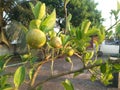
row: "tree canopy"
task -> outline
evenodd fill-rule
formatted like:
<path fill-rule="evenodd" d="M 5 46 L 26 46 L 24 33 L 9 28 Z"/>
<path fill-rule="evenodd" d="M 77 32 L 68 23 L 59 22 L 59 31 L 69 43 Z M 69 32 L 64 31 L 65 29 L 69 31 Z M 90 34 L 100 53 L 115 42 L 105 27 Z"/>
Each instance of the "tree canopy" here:
<path fill-rule="evenodd" d="M 72 16 L 71 22 L 73 26 L 79 26 L 82 22 L 83 20 L 88 19 L 92 22 L 92 26 L 95 25 L 101 25 L 103 20 L 103 18 L 101 16 L 101 12 L 96 9 L 97 3 L 94 2 L 94 0 L 70 0 L 70 1 L 67 5 L 67 10 L 68 14 L 70 13 L 73 17 Z M 31 13 L 31 10 L 29 5 L 29 1 L 21 1 L 18 5 L 14 6 L 10 12 L 9 13 L 9 19 L 16 20 L 20 22 L 26 26 L 33 17 Z M 50 13 L 55 7 L 57 14 L 57 18 L 59 18 L 59 22 L 58 20 L 59 25 L 61 25 L 61 27 L 64 27 L 64 20 L 61 24 L 61 18 L 63 21 L 65 17 L 64 4 L 64 0 L 38 0 L 46 4 L 47 8 L 47 12 Z M 29 0 L 35 3 L 36 1 Z"/>
<path fill-rule="evenodd" d="M 67 9 L 68 13 L 72 14 L 73 18 L 72 16 L 71 22 L 73 26 L 79 26 L 82 22 L 83 20 L 88 19 L 92 22 L 92 25 L 101 25 L 103 20 L 103 18 L 101 16 L 101 12 L 96 9 L 97 3 L 94 2 L 94 0 L 70 0 L 70 1 L 67 5 Z M 46 3 L 46 4 L 48 7 L 48 11 L 50 11 L 54 8 L 56 8 L 57 13 L 57 17 L 60 18 L 64 18 L 65 13 L 64 12 L 64 3 L 63 1 L 65 0 L 48 0 L 50 1 L 46 0 L 39 0 L 42 2 Z"/>

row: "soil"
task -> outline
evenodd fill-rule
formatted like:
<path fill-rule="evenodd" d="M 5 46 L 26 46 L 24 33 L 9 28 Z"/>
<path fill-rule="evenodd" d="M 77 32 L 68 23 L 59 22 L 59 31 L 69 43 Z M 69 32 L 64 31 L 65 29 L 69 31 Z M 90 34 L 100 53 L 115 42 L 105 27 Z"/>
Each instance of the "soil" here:
<path fill-rule="evenodd" d="M 64 89 L 61 83 L 62 82 L 66 79 L 68 79 L 73 83 L 74 89 L 75 90 L 118 90 L 117 88 L 109 87 L 104 86 L 100 81 L 98 81 L 92 82 L 90 79 L 90 73 L 87 71 L 85 71 L 85 72 L 75 77 L 73 77 L 73 74 L 68 75 L 57 78 L 58 79 L 51 80 L 43 84 L 42 89 L 43 90 L 64 90 Z M 71 64 L 65 61 L 64 57 L 62 57 L 57 60 L 55 60 L 54 65 L 54 74 L 57 74 L 70 70 L 71 66 Z M 44 64 L 42 67 L 36 80 L 36 83 L 40 81 L 44 80 L 50 76 L 51 74 L 50 68 L 51 62 Z M 79 69 L 79 68 L 83 67 L 81 62 L 80 59 L 74 56 L 75 57 L 72 57 L 73 62 L 74 66 L 73 70 Z M 5 69 L 9 72 L 14 72 L 17 67 L 8 67 L 10 68 Z M 21 90 L 27 90 L 27 85 L 25 84 L 21 86 L 20 89 Z M 10 79 L 11 82 L 14 80 Z"/>

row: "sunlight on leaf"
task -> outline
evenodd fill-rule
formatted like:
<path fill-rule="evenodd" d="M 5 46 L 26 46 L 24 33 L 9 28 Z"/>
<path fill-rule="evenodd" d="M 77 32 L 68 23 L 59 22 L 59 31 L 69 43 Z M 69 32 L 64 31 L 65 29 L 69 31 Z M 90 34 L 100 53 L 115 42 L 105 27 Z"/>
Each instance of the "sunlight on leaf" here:
<path fill-rule="evenodd" d="M 25 67 L 21 66 L 16 70 L 16 71 L 14 75 L 14 83 L 16 88 L 20 88 L 18 87 L 24 82 L 25 76 Z"/>
<path fill-rule="evenodd" d="M 64 86 L 64 90 L 74 90 L 73 86 L 70 80 L 66 79 L 63 83 L 62 81 L 62 85 Z"/>

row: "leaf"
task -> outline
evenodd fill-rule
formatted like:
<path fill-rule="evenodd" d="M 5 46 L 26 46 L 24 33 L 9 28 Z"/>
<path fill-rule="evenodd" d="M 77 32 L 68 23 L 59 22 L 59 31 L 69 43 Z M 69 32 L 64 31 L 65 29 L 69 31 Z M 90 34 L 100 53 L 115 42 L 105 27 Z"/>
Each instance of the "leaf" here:
<path fill-rule="evenodd" d="M 16 71 L 14 75 L 14 83 L 16 88 L 20 88 L 18 87 L 24 82 L 25 76 L 25 67 L 21 66 L 16 70 Z"/>
<path fill-rule="evenodd" d="M 31 70 L 30 68 L 29 75 L 30 81 L 33 77 L 34 73 L 35 72 L 33 68 Z"/>
<path fill-rule="evenodd" d="M 69 32 L 70 30 L 70 21 L 72 17 L 72 15 L 70 13 L 66 19 L 66 28 Z"/>
<path fill-rule="evenodd" d="M 93 55 L 94 55 L 94 51 L 87 51 L 85 55 L 85 59 L 89 60 L 92 59 Z"/>
<path fill-rule="evenodd" d="M 95 64 L 100 64 L 104 61 L 101 59 L 97 59 L 99 60 L 96 60 L 92 63 Z"/>
<path fill-rule="evenodd" d="M 44 2 L 41 6 L 39 11 L 37 12 L 39 12 L 37 20 L 38 19 L 43 20 L 45 18 L 46 14 L 46 7 Z"/>
<path fill-rule="evenodd" d="M 38 19 L 40 9 L 41 5 L 41 2 L 37 2 L 37 3 L 34 8 L 33 11 L 33 13 L 36 19 Z"/>
<path fill-rule="evenodd" d="M 56 22 L 56 10 L 54 9 L 52 13 L 42 22 L 40 29 L 43 31 L 47 32 L 53 28 L 54 28 L 54 26 Z"/>
<path fill-rule="evenodd" d="M 114 69 L 115 69 L 119 71 L 120 69 L 120 64 L 115 64 L 113 65 Z"/>
<path fill-rule="evenodd" d="M 41 22 L 41 20 L 37 19 L 33 20 L 32 19 L 29 26 L 30 30 L 35 29 L 39 29 Z"/>
<path fill-rule="evenodd" d="M 76 29 L 76 36 L 78 40 L 82 39 L 83 35 L 81 30 L 80 29 Z"/>
<path fill-rule="evenodd" d="M 37 89 L 38 90 L 42 90 L 42 86 L 38 86 Z"/>
<path fill-rule="evenodd" d="M 65 61 L 66 60 L 68 62 L 72 63 L 72 61 L 70 57 L 66 57 Z"/>
<path fill-rule="evenodd" d="M 10 87 L 8 88 L 2 89 L 5 90 L 18 90 L 11 87 Z"/>
<path fill-rule="evenodd" d="M 89 20 L 84 20 L 86 21 L 83 21 L 81 28 L 81 30 L 84 32 L 82 33 L 87 33 L 91 23 Z"/>
<path fill-rule="evenodd" d="M 120 2 L 117 0 L 117 10 L 120 10 Z"/>
<path fill-rule="evenodd" d="M 52 31 L 49 31 L 50 39 L 54 37 L 56 37 L 56 32 L 54 30 L 50 30 Z"/>
<path fill-rule="evenodd" d="M 62 85 L 63 85 L 65 90 L 74 90 L 74 88 L 70 80 L 66 79 L 63 83 L 62 81 Z"/>
<path fill-rule="evenodd" d="M 102 64 L 100 67 L 101 72 L 104 73 L 106 72 L 106 64 Z"/>
<path fill-rule="evenodd" d="M 70 36 L 68 35 L 60 34 L 60 35 L 62 42 L 63 46 L 65 46 L 70 40 Z"/>
<path fill-rule="evenodd" d="M 92 75 L 90 79 L 92 80 L 90 81 L 95 81 L 97 79 L 95 75 Z"/>
<path fill-rule="evenodd" d="M 83 73 L 83 69 L 82 71 L 76 72 L 74 73 L 74 77 L 78 76 L 79 74 Z"/>
<path fill-rule="evenodd" d="M 38 57 L 32 57 L 30 60 L 30 64 L 33 65 L 36 61 L 37 59 L 38 61 Z"/>
<path fill-rule="evenodd" d="M 30 1 L 29 4 L 34 15 L 34 6 Z"/>

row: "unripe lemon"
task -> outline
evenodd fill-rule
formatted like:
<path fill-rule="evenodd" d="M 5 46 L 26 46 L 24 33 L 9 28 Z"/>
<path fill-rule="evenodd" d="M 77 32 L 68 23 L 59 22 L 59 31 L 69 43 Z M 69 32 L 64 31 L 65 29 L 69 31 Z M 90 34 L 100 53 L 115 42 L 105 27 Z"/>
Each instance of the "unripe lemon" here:
<path fill-rule="evenodd" d="M 26 36 L 26 40 L 29 45 L 33 48 L 38 48 L 42 47 L 45 43 L 46 41 L 46 37 L 45 33 L 38 29 L 34 29 L 29 31 L 28 32 Z"/>
<path fill-rule="evenodd" d="M 61 48 L 62 46 L 62 42 L 60 38 L 61 37 L 56 37 L 58 36 L 51 38 L 51 39 L 50 43 L 52 47 L 57 48 Z"/>
<path fill-rule="evenodd" d="M 69 46 L 66 50 L 66 54 L 69 56 L 72 56 L 74 54 L 74 50 L 70 47 Z"/>

